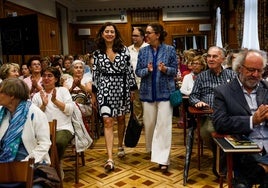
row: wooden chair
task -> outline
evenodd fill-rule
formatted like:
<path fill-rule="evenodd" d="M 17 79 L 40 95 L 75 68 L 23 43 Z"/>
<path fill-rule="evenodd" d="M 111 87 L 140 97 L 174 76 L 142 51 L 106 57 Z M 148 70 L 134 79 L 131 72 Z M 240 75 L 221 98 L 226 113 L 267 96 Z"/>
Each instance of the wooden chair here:
<path fill-rule="evenodd" d="M 57 148 L 56 143 L 56 135 L 57 125 L 57 121 L 58 120 L 54 119 L 50 122 L 49 121 L 50 130 L 50 134 L 51 144 L 52 142 L 51 146 L 49 154 L 50 153 L 51 166 L 55 168 L 58 175 L 60 179 L 60 180 L 62 180 L 61 178 L 60 162 L 58 156 Z M 60 187 L 62 188 L 63 187 L 62 182 L 62 181 L 60 183 Z"/>
<path fill-rule="evenodd" d="M 0 183 L 14 183 L 18 182 L 25 183 L 26 187 L 27 188 L 31 188 L 33 184 L 33 180 L 34 164 L 34 158 L 31 158 L 27 161 L 18 161 L 14 162 L 0 163 L 1 174 L 0 177 Z"/>
<path fill-rule="evenodd" d="M 85 166 L 85 157 L 84 152 L 77 152 L 76 150 L 75 143 L 74 145 L 72 140 L 71 142 L 67 148 L 65 152 L 64 158 L 70 160 L 70 161 L 74 161 L 74 168 L 69 167 L 64 169 L 64 171 L 74 171 L 75 182 L 76 184 L 79 183 L 79 172 L 80 162 L 79 158 L 81 158 L 81 162 L 82 166 Z"/>

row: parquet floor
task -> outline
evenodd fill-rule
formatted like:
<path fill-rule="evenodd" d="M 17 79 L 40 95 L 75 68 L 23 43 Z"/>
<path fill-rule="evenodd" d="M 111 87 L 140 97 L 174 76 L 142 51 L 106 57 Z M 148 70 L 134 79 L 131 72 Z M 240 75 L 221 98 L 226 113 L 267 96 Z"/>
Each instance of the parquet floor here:
<path fill-rule="evenodd" d="M 214 188 L 219 187 L 218 182 L 212 172 L 212 153 L 204 147 L 204 154 L 201 160 L 201 170 L 197 170 L 197 154 L 196 143 L 194 145 L 187 185 L 183 187 L 183 172 L 185 156 L 185 147 L 183 143 L 183 129 L 179 129 L 176 125 L 177 119 L 174 117 L 171 159 L 171 164 L 169 167 L 169 173 L 163 175 L 158 169 L 157 164 L 150 162 L 150 156 L 145 151 L 145 147 L 144 132 L 143 132 L 136 148 L 125 148 L 126 154 L 125 159 L 118 159 L 116 156 L 117 150 L 117 134 L 116 130 L 114 131 L 115 137 L 114 157 L 115 165 L 115 171 L 108 174 L 104 172 L 103 165 L 107 158 L 104 141 L 104 137 L 102 136 L 96 141 L 94 146 L 92 149 L 88 149 L 85 154 L 86 160 L 86 165 L 80 167 L 80 176 L 79 183 L 75 185 L 73 171 L 66 171 L 63 186 L 66 188 L 76 187 L 81 188 L 86 188 L 90 187 L 95 188 L 136 188 L 134 187 L 143 188 L 170 188 L 174 187 L 179 188 L 185 187 L 186 188 Z M 73 164 L 65 160 L 62 166 L 72 166 Z M 225 183 L 223 187 L 228 187 Z"/>

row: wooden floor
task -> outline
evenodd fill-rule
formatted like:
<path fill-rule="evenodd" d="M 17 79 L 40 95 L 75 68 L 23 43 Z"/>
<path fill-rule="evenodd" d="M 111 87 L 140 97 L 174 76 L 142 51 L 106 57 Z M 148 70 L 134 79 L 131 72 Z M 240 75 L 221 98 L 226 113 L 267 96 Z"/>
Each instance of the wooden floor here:
<path fill-rule="evenodd" d="M 171 157 L 171 163 L 169 169 L 169 173 L 163 175 L 158 169 L 157 164 L 150 162 L 150 155 L 145 152 L 145 146 L 144 133 L 143 131 L 137 147 L 135 148 L 125 148 L 126 154 L 125 158 L 119 160 L 116 155 L 117 141 L 117 130 L 114 131 L 115 139 L 114 155 L 115 167 L 115 171 L 109 174 L 105 173 L 103 166 L 107 157 L 105 148 L 104 137 L 102 136 L 96 141 L 94 147 L 86 151 L 86 165 L 80 167 L 80 176 L 79 183 L 75 185 L 74 178 L 74 173 L 71 171 L 65 171 L 64 188 L 75 187 L 79 187 L 84 188 L 89 187 L 100 188 L 98 187 L 117 188 L 133 188 L 137 187 L 162 188 L 174 187 L 179 188 L 185 187 L 186 188 L 214 188 L 219 187 L 218 182 L 212 172 L 212 153 L 204 147 L 204 155 L 201 159 L 201 170 L 197 170 L 197 154 L 196 143 L 194 146 L 187 184 L 183 187 L 183 174 L 185 155 L 185 147 L 183 143 L 183 129 L 178 128 L 176 124 L 178 119 L 174 117 Z M 70 161 L 64 160 L 63 165 L 65 167 L 74 165 Z M 228 187 L 225 183 L 223 187 Z"/>

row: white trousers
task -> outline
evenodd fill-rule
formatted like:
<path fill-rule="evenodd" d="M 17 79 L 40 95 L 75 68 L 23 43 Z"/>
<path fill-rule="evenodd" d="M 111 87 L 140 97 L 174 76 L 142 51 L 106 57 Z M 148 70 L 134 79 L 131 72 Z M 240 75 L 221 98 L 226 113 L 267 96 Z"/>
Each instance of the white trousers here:
<path fill-rule="evenodd" d="M 151 151 L 151 161 L 160 164 L 165 165 L 169 165 L 170 161 L 169 158 L 171 149 L 172 133 L 172 124 L 173 108 L 169 101 L 162 101 L 160 102 L 155 102 L 151 103 L 147 102 L 143 102 L 143 120 L 145 131 L 146 151 L 149 152 Z"/>

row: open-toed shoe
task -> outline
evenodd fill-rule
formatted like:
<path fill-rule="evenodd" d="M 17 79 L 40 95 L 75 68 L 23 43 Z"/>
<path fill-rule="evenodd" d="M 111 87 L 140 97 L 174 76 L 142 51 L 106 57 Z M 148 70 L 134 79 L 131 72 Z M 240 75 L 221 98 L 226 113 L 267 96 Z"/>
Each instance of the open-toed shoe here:
<path fill-rule="evenodd" d="M 118 153 L 117 154 L 118 158 L 124 158 L 125 156 L 125 152 L 123 147 L 119 147 L 118 149 Z"/>
<path fill-rule="evenodd" d="M 114 170 L 114 161 L 110 159 L 108 159 L 105 164 L 104 167 L 104 168 L 106 172 L 110 172 Z"/>

